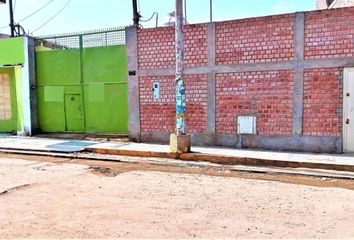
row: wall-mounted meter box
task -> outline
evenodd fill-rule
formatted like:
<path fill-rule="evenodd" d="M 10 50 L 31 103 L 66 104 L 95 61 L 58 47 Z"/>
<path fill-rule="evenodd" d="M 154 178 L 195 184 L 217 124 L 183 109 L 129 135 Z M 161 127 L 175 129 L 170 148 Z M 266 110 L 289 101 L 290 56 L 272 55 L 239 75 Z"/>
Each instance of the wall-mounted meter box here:
<path fill-rule="evenodd" d="M 156 99 L 160 99 L 160 82 L 158 81 L 154 81 L 152 84 L 153 98 Z"/>
<path fill-rule="evenodd" d="M 240 134 L 256 134 L 256 117 L 254 116 L 238 116 L 237 119 L 237 133 Z"/>

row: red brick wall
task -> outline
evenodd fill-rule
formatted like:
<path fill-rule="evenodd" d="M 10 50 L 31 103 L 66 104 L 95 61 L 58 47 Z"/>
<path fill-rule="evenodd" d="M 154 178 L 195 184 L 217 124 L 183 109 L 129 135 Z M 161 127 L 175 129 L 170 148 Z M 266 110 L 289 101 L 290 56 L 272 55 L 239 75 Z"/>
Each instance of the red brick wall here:
<path fill-rule="evenodd" d="M 284 70 L 282 71 L 241 72 L 236 73 L 217 74 L 216 89 L 216 109 L 217 113 L 216 120 L 216 125 L 217 133 L 226 134 L 236 134 L 236 120 L 238 115 L 247 115 L 249 114 L 257 116 L 257 133 L 260 135 L 292 135 L 292 101 L 293 79 L 293 70 Z"/>
<path fill-rule="evenodd" d="M 163 28 L 151 29 L 142 29 L 138 31 L 138 59 L 139 69 L 169 68 L 173 68 L 175 65 L 175 36 L 173 27 L 161 27 Z M 207 24 L 199 24 L 197 25 L 188 25 L 184 27 L 185 39 L 185 67 L 195 67 L 207 65 Z"/>
<path fill-rule="evenodd" d="M 258 18 L 250 18 L 241 20 L 221 22 L 216 24 L 216 64 L 258 63 L 261 62 L 275 62 L 293 59 L 293 43 L 294 45 L 293 36 L 294 14 L 289 14 Z"/>
<path fill-rule="evenodd" d="M 216 73 L 216 132 L 222 134 L 236 134 L 236 118 L 238 114 L 253 114 L 257 116 L 257 130 L 259 135 L 292 135 L 293 88 L 294 70 L 244 72 L 236 73 Z M 238 20 L 216 23 L 216 65 L 264 63 L 294 60 L 294 35 L 295 14 L 286 14 L 282 15 Z M 322 136 L 340 136 L 341 132 L 342 86 L 342 68 L 323 68 L 321 69 L 305 69 L 304 78 L 304 110 L 303 129 L 305 135 Z M 305 12 L 305 59 L 354 57 L 354 8 L 339 9 L 309 12 Z M 141 125 L 142 132 L 173 132 L 175 127 L 174 117 L 175 113 L 175 100 L 174 75 L 158 77 L 140 77 Z M 152 69 L 174 68 L 175 64 L 174 28 L 165 27 L 154 29 L 143 29 L 138 31 L 138 57 L 139 69 Z M 188 132 L 195 133 L 205 133 L 207 128 L 206 118 L 207 106 L 207 75 L 190 75 L 186 77 L 187 83 L 187 122 Z M 186 50 L 185 57 L 186 67 L 207 66 L 207 24 L 185 26 L 184 30 Z M 151 84 L 153 80 L 161 80 L 161 100 L 152 100 Z"/>
<path fill-rule="evenodd" d="M 157 77 L 139 77 L 140 87 L 140 107 L 141 129 L 142 132 L 174 132 L 175 128 L 175 76 L 159 76 Z M 187 130 L 191 133 L 201 133 L 206 132 L 207 93 L 207 75 L 188 75 L 184 77 L 186 82 L 187 110 Z M 152 90 L 152 81 L 160 81 L 161 94 L 160 99 L 153 99 Z"/>
<path fill-rule="evenodd" d="M 354 8 L 343 8 L 341 9 L 335 9 L 323 11 L 308 12 L 305 16 L 305 59 L 311 59 L 336 58 L 341 57 L 354 57 Z"/>
<path fill-rule="evenodd" d="M 343 68 L 329 68 L 323 69 L 305 69 L 304 76 L 304 105 L 303 128 L 304 135 L 323 136 L 340 136 L 342 129 L 342 82 Z"/>

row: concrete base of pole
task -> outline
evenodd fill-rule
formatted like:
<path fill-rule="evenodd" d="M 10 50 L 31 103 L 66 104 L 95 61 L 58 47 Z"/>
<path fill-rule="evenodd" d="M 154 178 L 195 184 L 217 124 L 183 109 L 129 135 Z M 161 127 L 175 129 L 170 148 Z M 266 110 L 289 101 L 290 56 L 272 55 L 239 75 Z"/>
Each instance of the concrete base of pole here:
<path fill-rule="evenodd" d="M 170 152 L 173 153 L 189 153 L 191 150 L 191 136 L 189 135 L 181 135 L 179 136 L 175 134 L 171 134 L 170 137 Z"/>

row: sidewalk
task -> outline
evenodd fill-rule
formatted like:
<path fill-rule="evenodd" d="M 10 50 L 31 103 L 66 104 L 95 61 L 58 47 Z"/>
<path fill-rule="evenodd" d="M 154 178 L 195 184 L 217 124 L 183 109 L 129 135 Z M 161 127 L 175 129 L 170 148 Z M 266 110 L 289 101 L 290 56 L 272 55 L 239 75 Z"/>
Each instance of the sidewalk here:
<path fill-rule="evenodd" d="M 345 154 L 341 155 L 335 154 L 290 153 L 288 152 L 280 152 L 238 149 L 215 147 L 192 147 L 192 153 L 182 154 L 169 153 L 169 145 L 149 144 L 125 142 L 120 143 L 118 142 L 75 140 L 32 137 L 21 137 L 0 135 L 0 151 L 18 151 L 58 153 L 71 153 L 88 152 L 104 154 L 144 157 L 151 157 L 177 159 L 188 161 L 205 161 L 220 164 L 233 164 L 251 166 L 263 166 L 295 168 L 308 168 L 347 171 L 354 172 L 354 154 Z"/>

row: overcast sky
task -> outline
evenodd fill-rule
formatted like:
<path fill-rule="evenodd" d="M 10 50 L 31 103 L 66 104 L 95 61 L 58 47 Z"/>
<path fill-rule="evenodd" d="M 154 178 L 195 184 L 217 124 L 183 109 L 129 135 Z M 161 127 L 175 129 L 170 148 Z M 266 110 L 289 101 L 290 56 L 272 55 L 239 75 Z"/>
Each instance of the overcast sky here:
<path fill-rule="evenodd" d="M 132 24 L 132 11 L 131 0 L 100 0 L 98 1 L 90 0 L 12 0 L 16 2 L 15 13 L 15 20 L 19 21 L 37 10 L 47 3 L 52 2 L 47 6 L 36 14 L 20 23 L 26 31 L 32 32 L 51 18 L 68 3 L 67 7 L 51 21 L 40 29 L 33 33 L 35 36 L 51 34 L 81 31 L 119 26 L 126 26 Z M 314 10 L 315 8 L 315 0 L 213 0 L 213 17 L 214 21 L 220 21 L 225 20 L 292 12 Z M 174 10 L 174 4 L 175 0 L 139 0 L 140 10 L 143 17 L 147 19 L 155 12 L 159 12 L 159 25 L 161 25 L 167 20 L 167 13 Z M 187 0 L 187 19 L 189 23 L 197 23 L 209 21 L 209 0 Z M 9 21 L 8 5 L 0 5 L 0 28 L 7 26 Z M 155 25 L 155 19 L 142 25 L 145 27 L 150 27 Z M 1 28 L 0 33 L 9 33 L 9 28 Z"/>

